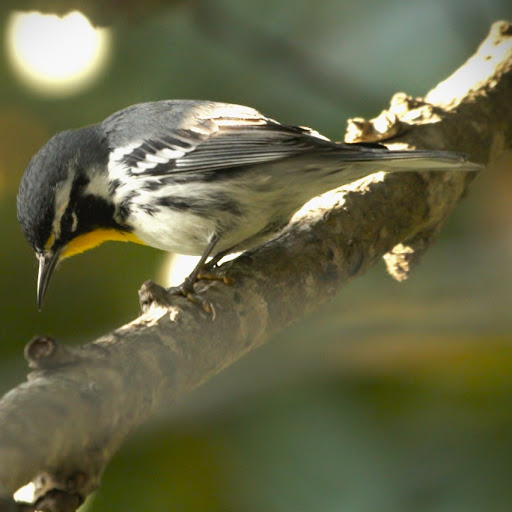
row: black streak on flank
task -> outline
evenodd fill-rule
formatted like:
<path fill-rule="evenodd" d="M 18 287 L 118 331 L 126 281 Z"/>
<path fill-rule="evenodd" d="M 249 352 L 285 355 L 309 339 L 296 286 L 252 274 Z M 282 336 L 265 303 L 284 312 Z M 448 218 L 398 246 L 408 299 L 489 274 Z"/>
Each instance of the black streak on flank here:
<path fill-rule="evenodd" d="M 160 208 L 157 207 L 152 205 L 144 205 L 140 207 L 147 215 L 154 216 L 156 212 L 157 213 L 160 212 Z"/>
<path fill-rule="evenodd" d="M 149 180 L 145 182 L 142 188 L 145 192 L 146 191 L 152 192 L 157 191 L 164 185 L 163 180 L 157 179 L 156 179 L 149 181 Z"/>
<path fill-rule="evenodd" d="M 196 201 L 186 198 L 174 196 L 160 197 L 157 201 L 156 205 L 176 211 L 189 212 L 193 214 L 204 215 L 210 217 L 215 216 L 218 211 L 228 212 L 234 215 L 241 215 L 242 212 L 238 204 L 234 201 L 221 194 L 216 194 L 202 201 Z"/>
<path fill-rule="evenodd" d="M 109 195 L 111 195 L 112 196 L 120 185 L 121 185 L 121 181 L 118 179 L 113 179 L 109 184 Z"/>
<path fill-rule="evenodd" d="M 139 195 L 139 191 L 132 191 L 124 197 L 122 202 L 119 205 L 117 209 L 117 214 L 124 223 L 130 215 L 131 211 L 130 210 L 131 203 L 133 199 Z"/>
<path fill-rule="evenodd" d="M 202 205 L 197 202 L 183 198 L 170 196 L 166 197 L 160 197 L 157 201 L 157 205 L 174 210 L 179 211 L 186 211 L 193 210 L 199 212 L 204 211 L 204 205 Z"/>

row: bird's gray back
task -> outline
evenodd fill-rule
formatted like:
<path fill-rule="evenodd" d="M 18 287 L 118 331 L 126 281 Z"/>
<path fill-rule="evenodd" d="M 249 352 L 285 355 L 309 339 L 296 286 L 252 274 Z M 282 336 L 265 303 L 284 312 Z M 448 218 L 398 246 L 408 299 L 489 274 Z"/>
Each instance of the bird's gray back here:
<path fill-rule="evenodd" d="M 266 119 L 257 111 L 249 107 L 203 100 L 163 100 L 161 101 L 136 104 L 122 110 L 110 116 L 101 123 L 102 128 L 108 136 L 110 144 L 114 147 L 121 147 L 131 144 L 137 140 L 155 139 L 167 134 L 181 130 L 195 133 L 198 138 L 206 138 L 217 130 L 217 126 L 214 121 L 220 118 L 225 119 L 242 120 L 255 122 Z"/>

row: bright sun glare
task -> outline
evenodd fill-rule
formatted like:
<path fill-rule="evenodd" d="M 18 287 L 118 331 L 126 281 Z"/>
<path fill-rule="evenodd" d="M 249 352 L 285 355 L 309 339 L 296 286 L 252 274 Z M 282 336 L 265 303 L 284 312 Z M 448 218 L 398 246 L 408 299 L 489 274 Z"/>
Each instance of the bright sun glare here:
<path fill-rule="evenodd" d="M 7 22 L 6 35 L 7 54 L 13 68 L 20 79 L 33 90 L 48 95 L 59 96 L 71 94 L 81 91 L 93 82 L 105 68 L 109 51 L 110 34 L 107 28 L 94 28 L 83 14 L 75 11 L 62 17 L 34 12 L 15 12 L 10 15 Z"/>

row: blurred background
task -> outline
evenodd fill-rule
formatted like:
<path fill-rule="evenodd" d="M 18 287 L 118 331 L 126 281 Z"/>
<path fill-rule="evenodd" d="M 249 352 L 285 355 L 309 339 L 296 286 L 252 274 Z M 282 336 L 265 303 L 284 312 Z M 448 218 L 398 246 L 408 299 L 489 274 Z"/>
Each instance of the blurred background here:
<path fill-rule="evenodd" d="M 122 449 L 106 472 L 101 490 L 82 507 L 92 512 L 106 510 L 287 512 L 390 511 L 509 511 L 512 503 L 512 326 L 511 217 L 512 161 L 509 156 L 486 170 L 473 184 L 469 195 L 452 214 L 439 239 L 407 282 L 399 284 L 387 276 L 383 264 L 345 289 L 338 297 L 208 383 L 171 412 L 169 418 L 141 429 Z M 54 132 L 97 122 L 118 109 L 137 102 L 170 98 L 203 98 L 250 105 L 283 122 L 311 126 L 330 137 L 342 140 L 347 116 L 373 117 L 386 107 L 392 94 L 399 91 L 421 96 L 463 63 L 486 35 L 493 20 L 512 19 L 511 0 L 400 0 L 380 1 L 310 0 L 197 0 L 104 2 L 83 0 L 5 0 L 0 8 L 3 57 L 0 61 L 0 333 L 0 393 L 25 379 L 22 347 L 34 334 L 47 334 L 67 343 L 85 343 L 138 315 L 137 289 L 145 279 L 167 281 L 168 255 L 144 247 L 111 243 L 65 262 L 55 275 L 42 314 L 35 307 L 37 262 L 17 226 L 15 204 L 18 182 L 31 157 Z"/>

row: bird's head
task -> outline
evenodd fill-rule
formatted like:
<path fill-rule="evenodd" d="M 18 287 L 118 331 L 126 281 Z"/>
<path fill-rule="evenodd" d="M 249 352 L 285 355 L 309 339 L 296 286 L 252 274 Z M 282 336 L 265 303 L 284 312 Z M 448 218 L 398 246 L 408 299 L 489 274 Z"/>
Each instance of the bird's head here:
<path fill-rule="evenodd" d="M 40 309 L 52 275 L 57 263 L 62 259 L 87 250 L 107 240 L 118 239 L 129 239 L 130 232 L 126 226 L 121 226 L 115 219 L 115 208 L 109 197 L 107 173 L 108 149 L 104 136 L 97 125 L 78 130 L 59 133 L 49 140 L 32 159 L 23 176 L 19 189 L 17 201 L 17 214 L 23 233 L 34 250 L 39 261 L 39 270 L 37 286 L 37 302 Z"/>

